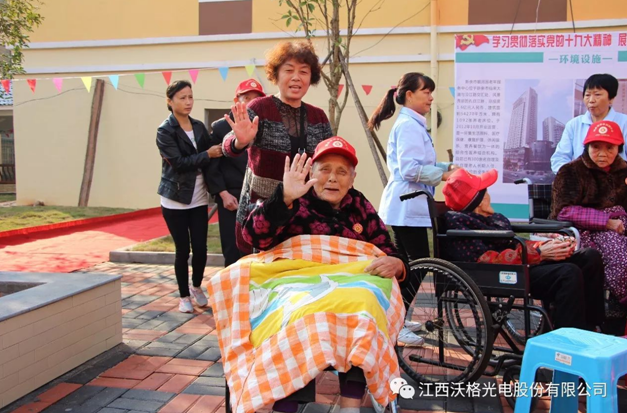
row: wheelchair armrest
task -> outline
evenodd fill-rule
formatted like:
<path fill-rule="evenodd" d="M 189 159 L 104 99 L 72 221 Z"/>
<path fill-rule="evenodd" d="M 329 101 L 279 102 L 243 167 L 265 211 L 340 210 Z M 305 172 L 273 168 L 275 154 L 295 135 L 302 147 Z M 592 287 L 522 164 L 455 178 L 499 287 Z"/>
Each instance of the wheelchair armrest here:
<path fill-rule="evenodd" d="M 546 219 L 534 218 L 531 220 L 531 224 L 550 225 L 561 225 L 563 228 L 572 227 L 575 225 L 571 222 L 565 221 L 561 221 Z"/>
<path fill-rule="evenodd" d="M 512 229 L 514 232 L 537 233 L 550 233 L 562 231 L 564 228 L 568 228 L 560 224 L 512 224 Z"/>
<path fill-rule="evenodd" d="M 513 231 L 505 230 L 446 230 L 446 237 L 457 238 L 491 238 L 512 239 L 516 237 L 516 235 Z"/>

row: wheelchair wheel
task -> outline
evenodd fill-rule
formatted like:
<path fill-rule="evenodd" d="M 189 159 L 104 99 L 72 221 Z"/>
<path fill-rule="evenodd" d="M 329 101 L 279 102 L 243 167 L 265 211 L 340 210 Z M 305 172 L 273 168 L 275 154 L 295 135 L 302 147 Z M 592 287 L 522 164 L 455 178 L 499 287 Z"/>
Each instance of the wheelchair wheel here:
<path fill-rule="evenodd" d="M 525 333 L 524 310 L 512 309 L 508 315 L 507 320 L 504 325 L 505 329 L 514 340 L 520 344 L 525 344 L 527 340 Z M 541 334 L 545 327 L 545 320 L 542 314 L 538 311 L 531 310 L 530 313 L 530 338 Z"/>
<path fill-rule="evenodd" d="M 503 384 L 509 385 L 511 389 L 514 389 L 519 380 L 521 371 L 521 365 L 516 365 L 507 368 L 503 374 Z M 512 409 L 515 409 L 516 398 L 515 394 L 506 394 L 504 397 Z M 531 406 L 530 412 L 536 411 L 535 410 L 539 401 L 539 397 L 532 397 Z"/>
<path fill-rule="evenodd" d="M 407 312 L 406 320 L 421 323 L 423 330 L 419 333 L 425 340 L 423 347 L 397 346 L 397 352 L 400 366 L 407 375 L 417 382 L 430 383 L 452 383 L 476 380 L 482 375 L 489 361 L 494 339 L 490 312 L 484 296 L 469 276 L 457 266 L 439 259 L 426 258 L 414 261 L 410 264 L 412 274 L 417 274 L 420 280 L 414 299 Z"/>

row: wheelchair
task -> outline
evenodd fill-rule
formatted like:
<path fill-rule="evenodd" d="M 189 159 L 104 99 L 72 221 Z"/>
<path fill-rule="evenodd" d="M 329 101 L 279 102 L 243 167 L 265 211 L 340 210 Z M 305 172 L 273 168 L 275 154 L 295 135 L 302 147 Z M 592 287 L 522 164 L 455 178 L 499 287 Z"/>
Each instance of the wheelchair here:
<path fill-rule="evenodd" d="M 563 232 L 575 238 L 577 243 L 577 249 L 580 245 L 580 234 L 572 222 L 551 220 L 549 218 L 551 213 L 552 199 L 552 184 L 534 184 L 530 178 L 522 178 L 513 182 L 517 185 L 522 184 L 527 184 L 529 208 L 529 224 L 538 224 L 561 225 Z"/>
<path fill-rule="evenodd" d="M 423 347 L 396 346 L 400 366 L 407 375 L 418 383 L 452 384 L 474 382 L 484 375 L 493 377 L 503 371 L 503 381 L 510 384 L 518 380 L 526 339 L 553 329 L 546 306 L 533 300 L 530 293 L 529 270 L 525 240 L 515 233 L 566 233 L 562 223 L 551 222 L 513 225 L 512 231 L 445 230 L 443 223 L 444 214 L 448 211 L 443 202 L 436 202 L 431 194 L 425 191 L 418 191 L 400 196 L 403 201 L 426 195 L 432 223 L 434 258 L 423 258 L 410 263 L 411 271 L 418 275 L 419 282 L 415 292 L 415 297 L 406 315 L 407 320 L 421 323 L 423 330 L 420 334 L 425 340 Z M 514 265 L 462 262 L 451 262 L 446 260 L 446 241 L 463 238 L 494 238 L 509 240 L 522 246 L 522 265 Z M 513 406 L 515 401 L 512 396 L 507 401 Z"/>

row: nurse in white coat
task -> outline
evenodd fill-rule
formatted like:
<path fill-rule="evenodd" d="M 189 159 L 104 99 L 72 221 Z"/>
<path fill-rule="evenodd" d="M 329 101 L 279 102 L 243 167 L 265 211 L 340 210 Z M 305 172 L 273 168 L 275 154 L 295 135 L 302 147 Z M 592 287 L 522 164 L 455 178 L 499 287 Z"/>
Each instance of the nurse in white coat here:
<path fill-rule="evenodd" d="M 401 106 L 400 112 L 391 130 L 387 147 L 387 164 L 390 174 L 388 182 L 384 190 L 378 212 L 385 224 L 393 227 L 396 245 L 400 252 L 404 253 L 410 261 L 429 256 L 429 248 L 427 230 L 431 225 L 427 202 L 423 196 L 404 202 L 400 202 L 400 195 L 417 190 L 425 190 L 433 194 L 435 186 L 446 180 L 454 166 L 450 163 L 436 162 L 436 155 L 432 140 L 427 130 L 425 116 L 431 109 L 435 85 L 432 79 L 420 73 L 407 73 L 401 77 L 396 87 L 389 90 L 369 120 L 369 128 L 378 129 L 382 121 L 392 117 L 396 109 L 395 102 Z M 405 283 L 410 284 L 401 287 L 406 305 L 410 305 L 417 288 L 407 276 Z"/>

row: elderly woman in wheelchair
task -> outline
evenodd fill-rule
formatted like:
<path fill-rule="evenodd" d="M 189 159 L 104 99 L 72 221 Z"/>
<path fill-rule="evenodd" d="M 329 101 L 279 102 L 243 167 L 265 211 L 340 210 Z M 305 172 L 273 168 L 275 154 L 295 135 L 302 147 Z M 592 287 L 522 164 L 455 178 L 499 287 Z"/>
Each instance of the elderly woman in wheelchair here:
<path fill-rule="evenodd" d="M 557 174 L 553 186 L 552 216 L 557 219 L 572 222 L 581 232 L 581 245 L 600 251 L 605 267 L 605 281 L 610 292 L 620 303 L 622 307 L 627 308 L 627 238 L 624 233 L 627 222 L 627 186 L 625 180 L 627 176 L 627 162 L 617 155 L 623 150 L 624 138 L 619 125 L 610 121 L 600 121 L 592 124 L 584 141 L 584 152 L 579 158 L 563 166 Z"/>
<path fill-rule="evenodd" d="M 602 323 L 604 316 L 603 291 L 603 265 L 600 254 L 592 249 L 586 248 L 575 251 L 574 240 L 567 237 L 543 242 L 526 241 L 526 251 L 529 264 L 530 290 L 532 297 L 554 304 L 554 310 L 551 316 L 554 327 L 573 327 L 593 330 Z M 504 216 L 495 212 L 491 205 L 487 188 L 497 181 L 497 170 L 488 171 L 480 176 L 473 175 L 461 168 L 450 176 L 443 188 L 446 206 L 452 209 L 444 215 L 446 230 L 512 230 L 511 222 Z M 522 245 L 514 246 L 511 239 L 486 238 L 480 239 L 459 238 L 447 242 L 447 255 L 455 261 L 513 264 L 521 264 Z"/>
<path fill-rule="evenodd" d="M 282 183 L 250 212 L 243 226 L 243 238 L 261 252 L 242 259 L 213 278 L 209 288 L 233 407 L 237 413 L 249 413 L 273 402 L 275 411 L 296 412 L 299 402 L 311 401 L 312 386 L 317 375 L 330 366 L 338 371 L 340 387 L 340 412 L 357 413 L 367 386 L 374 399 L 383 406 L 395 398 L 390 392 L 389 381 L 401 375 L 394 347 L 404 321 L 405 310 L 398 283 L 405 279 L 409 269 L 396 250 L 384 224 L 363 194 L 352 188 L 357 160 L 354 148 L 341 137 L 333 137 L 319 144 L 312 158 L 297 154 L 291 163 L 286 157 Z"/>

